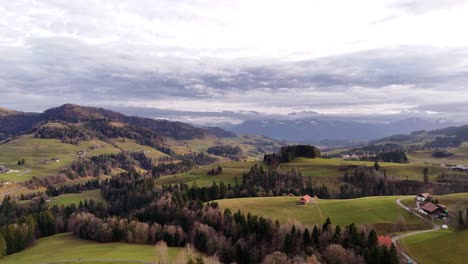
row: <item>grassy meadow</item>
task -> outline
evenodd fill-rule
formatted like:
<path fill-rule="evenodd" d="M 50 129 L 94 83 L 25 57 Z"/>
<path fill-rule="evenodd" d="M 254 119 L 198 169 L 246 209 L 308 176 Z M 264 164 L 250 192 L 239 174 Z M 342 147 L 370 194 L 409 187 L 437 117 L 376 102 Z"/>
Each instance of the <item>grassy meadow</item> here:
<path fill-rule="evenodd" d="M 240 210 L 246 214 L 249 212 L 255 215 L 267 217 L 273 219 L 277 219 L 281 222 L 286 222 L 290 220 L 296 220 L 306 225 L 323 224 L 327 217 L 330 217 L 332 223 L 344 226 L 352 223 L 361 224 L 372 224 L 380 233 L 394 232 L 404 230 L 413 230 L 426 228 L 422 221 L 401 208 L 396 204 L 397 196 L 391 196 L 387 197 L 370 197 L 344 200 L 332 199 L 328 200 L 318 199 L 316 204 L 301 206 L 295 204 L 299 197 L 269 197 L 249 198 L 227 199 L 217 201 L 222 209 L 228 208 L 233 212 Z"/>
<path fill-rule="evenodd" d="M 124 243 L 100 243 L 92 241 L 78 239 L 67 233 L 39 239 L 34 245 L 23 251 L 15 254 L 0 258 L 1 264 L 34 263 L 94 263 L 103 264 L 114 263 L 119 264 L 130 263 L 134 263 L 138 261 L 145 261 L 150 262 L 155 261 L 155 253 L 154 246 L 148 245 L 140 245 Z M 169 258 L 173 260 L 181 251 L 181 248 L 169 248 Z"/>
<path fill-rule="evenodd" d="M 115 141 L 114 139 L 114 144 L 119 148 L 125 151 L 132 152 L 136 152 L 147 151 L 145 155 L 157 162 L 161 157 L 167 157 L 168 155 L 154 148 L 148 146 L 144 146 L 139 144 L 134 140 L 128 139 L 116 139 Z"/>
<path fill-rule="evenodd" d="M 63 194 L 56 197 L 53 197 L 51 201 L 50 200 L 49 205 L 65 205 L 63 206 L 69 205 L 73 203 L 77 205 L 82 201 L 86 200 L 94 200 L 97 202 L 101 202 L 106 203 L 101 193 L 100 189 L 96 189 L 98 190 L 94 190 L 84 191 L 80 193 L 75 193 Z"/>
<path fill-rule="evenodd" d="M 230 161 L 211 165 L 202 166 L 196 169 L 186 173 L 179 174 L 173 175 L 163 176 L 155 181 L 156 185 L 170 184 L 181 183 L 185 183 L 191 185 L 195 180 L 198 186 L 210 186 L 214 181 L 219 182 L 223 182 L 226 184 L 235 184 L 235 179 L 236 175 L 240 184 L 242 180 L 242 173 L 250 170 L 250 168 L 256 164 L 261 164 L 261 162 L 251 161 Z M 222 173 L 218 175 L 207 175 L 206 172 L 212 168 L 216 168 L 219 166 L 223 167 Z"/>
<path fill-rule="evenodd" d="M 458 264 L 467 263 L 468 253 L 468 230 L 462 231 L 460 232 L 448 229 L 450 230 L 442 230 L 410 236 L 399 241 L 399 245 L 419 263 L 426 264 L 434 264 L 445 263 Z"/>
<path fill-rule="evenodd" d="M 77 152 L 81 150 L 89 150 L 93 145 L 96 149 L 90 152 L 93 155 L 98 155 L 106 153 L 118 153 L 120 150 L 105 142 L 98 140 L 94 140 L 83 142 L 79 145 L 65 144 L 56 139 L 40 139 L 36 138 L 32 135 L 25 135 L 14 140 L 0 145 L 0 163 L 11 169 L 21 170 L 17 173 L 0 174 L 0 179 L 5 181 L 16 182 L 24 181 L 36 176 L 46 176 L 55 173 L 72 162 Z M 52 158 L 59 158 L 60 162 L 53 162 L 46 164 L 40 161 Z M 26 164 L 22 166 L 17 166 L 17 161 L 25 158 Z"/>

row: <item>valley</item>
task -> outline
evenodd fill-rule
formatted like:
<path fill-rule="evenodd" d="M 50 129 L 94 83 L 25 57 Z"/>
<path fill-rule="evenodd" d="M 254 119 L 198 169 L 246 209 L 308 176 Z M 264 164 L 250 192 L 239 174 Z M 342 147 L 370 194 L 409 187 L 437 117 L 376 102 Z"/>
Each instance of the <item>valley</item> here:
<path fill-rule="evenodd" d="M 244 235 L 251 233 L 261 237 L 264 246 L 284 250 L 289 254 L 299 254 L 308 250 L 325 250 L 338 225 L 344 233 L 335 234 L 334 242 L 344 246 L 350 233 L 361 230 L 366 238 L 373 231 L 380 235 L 394 236 L 431 228 L 430 224 L 399 206 L 396 200 L 411 208 L 415 208 L 414 195 L 425 192 L 434 193 L 433 197 L 450 212 L 446 220 L 435 220 L 438 225 L 446 223 L 450 229 L 406 236 L 398 241 L 398 247 L 420 263 L 432 263 L 426 260 L 434 256 L 422 254 L 427 250 L 428 241 L 461 241 L 466 233 L 457 223 L 457 212 L 461 210 L 463 219 L 467 200 L 467 172 L 454 170 L 453 165 L 465 164 L 468 159 L 468 143 L 458 130 L 426 132 L 415 135 L 389 137 L 364 146 L 321 150 L 309 145 L 294 145 L 255 135 L 238 135 L 211 128 L 196 128 L 186 124 L 130 117 L 103 109 L 67 105 L 33 116 L 42 120 L 21 132 L 9 131 L 15 134 L 0 141 L 0 164 L 13 172 L 0 173 L 0 196 L 5 199 L 0 211 L 17 210 L 22 217 L 5 220 L 0 236 L 4 236 L 8 255 L 1 260 L 7 263 L 28 263 L 37 257 L 44 263 L 153 263 L 155 256 L 153 244 L 161 240 L 166 242 L 171 261 L 182 255 L 183 247 L 190 242 L 198 252 L 211 256 L 217 251 L 221 260 L 248 261 L 242 258 L 257 258 L 262 255 L 247 250 L 247 243 L 252 247 L 257 243 Z M 289 228 L 301 236 L 314 229 L 318 226 L 320 242 L 301 242 L 284 249 Z M 26 232 L 36 220 L 38 239 L 22 244 L 13 244 L 13 231 Z M 62 245 L 66 253 L 42 254 L 44 248 Z M 306 194 L 313 196 L 311 204 L 297 205 L 298 199 Z M 28 215 L 35 220 L 15 226 L 13 221 L 21 223 Z M 362 251 L 366 244 L 355 249 L 366 258 L 371 257 Z M 436 157 L 434 153 L 441 149 L 446 157 Z M 265 237 L 270 232 L 277 240 L 272 241 Z M 214 243 L 234 238 L 237 242 Z M 346 158 L 352 156 L 363 157 L 359 161 Z M 243 229 L 245 233 L 236 233 L 234 227 Z M 351 247 L 358 247 L 360 242 L 356 240 Z M 15 115 L 19 112 L 7 112 L 6 116 Z M 457 249 L 457 257 L 465 254 Z M 268 230 L 257 233 L 257 228 Z M 383 250 L 378 247 L 365 250 Z M 46 223 L 55 225 L 51 230 Z"/>

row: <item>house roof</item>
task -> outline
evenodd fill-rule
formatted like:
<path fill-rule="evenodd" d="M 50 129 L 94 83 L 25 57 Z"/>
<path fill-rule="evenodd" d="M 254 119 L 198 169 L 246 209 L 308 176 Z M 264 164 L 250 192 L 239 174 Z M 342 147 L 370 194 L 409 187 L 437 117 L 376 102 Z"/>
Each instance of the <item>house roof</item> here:
<path fill-rule="evenodd" d="M 431 196 L 430 193 L 422 193 L 418 195 L 421 196 L 425 198 L 427 198 Z"/>
<path fill-rule="evenodd" d="M 439 205 L 438 207 L 436 204 L 429 202 L 425 203 L 425 204 L 421 206 L 421 210 L 422 209 L 426 211 L 431 213 L 434 212 L 438 209 L 439 209 Z"/>
<path fill-rule="evenodd" d="M 299 201 L 303 201 L 302 200 L 308 203 L 311 201 L 312 197 L 309 196 L 309 195 L 305 195 L 299 199 Z"/>

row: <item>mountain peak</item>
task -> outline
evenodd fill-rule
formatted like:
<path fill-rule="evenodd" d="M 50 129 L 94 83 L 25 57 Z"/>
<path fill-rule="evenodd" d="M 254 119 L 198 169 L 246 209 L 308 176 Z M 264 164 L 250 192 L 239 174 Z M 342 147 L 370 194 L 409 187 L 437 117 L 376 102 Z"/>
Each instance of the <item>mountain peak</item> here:
<path fill-rule="evenodd" d="M 106 118 L 115 121 L 122 121 L 125 117 L 123 114 L 102 108 L 93 107 L 87 106 L 82 106 L 74 104 L 64 104 L 64 105 L 46 110 L 44 113 L 49 119 L 55 119 L 73 122 L 90 121 L 88 120 Z"/>

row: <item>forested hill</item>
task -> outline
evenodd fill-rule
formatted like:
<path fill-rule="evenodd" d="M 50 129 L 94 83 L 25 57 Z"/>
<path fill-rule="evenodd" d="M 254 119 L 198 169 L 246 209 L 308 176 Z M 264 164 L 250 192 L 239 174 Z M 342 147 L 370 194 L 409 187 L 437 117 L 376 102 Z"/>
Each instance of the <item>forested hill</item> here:
<path fill-rule="evenodd" d="M 166 120 L 158 120 L 133 116 L 127 116 L 123 114 L 102 108 L 89 107 L 70 104 L 66 104 L 59 107 L 52 108 L 47 110 L 42 113 L 26 113 L 13 111 L 4 109 L 0 109 L 0 140 L 26 132 L 30 132 L 34 128 L 42 123 L 54 121 L 60 121 L 70 123 L 88 122 L 94 120 L 105 120 L 109 122 L 121 123 L 150 130 L 161 136 L 177 139 L 190 139 L 203 138 L 209 135 L 217 137 L 229 137 L 234 135 L 221 129 L 208 129 L 198 128 L 186 123 L 178 122 L 173 122 Z"/>

